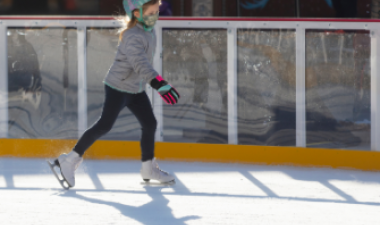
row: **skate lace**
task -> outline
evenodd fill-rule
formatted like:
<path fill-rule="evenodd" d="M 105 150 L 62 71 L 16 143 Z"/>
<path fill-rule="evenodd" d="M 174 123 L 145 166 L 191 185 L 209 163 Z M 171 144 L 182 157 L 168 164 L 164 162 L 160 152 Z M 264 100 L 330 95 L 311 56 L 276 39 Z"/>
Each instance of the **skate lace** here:
<path fill-rule="evenodd" d="M 80 159 L 76 159 L 74 163 L 75 167 L 75 169 L 76 171 L 83 160 L 82 158 L 78 158 Z"/>
<path fill-rule="evenodd" d="M 156 169 L 160 171 L 161 172 L 166 173 L 164 174 L 168 174 L 169 173 L 161 169 L 160 168 L 157 162 L 154 162 Z"/>
<path fill-rule="evenodd" d="M 160 169 L 159 167 L 158 170 L 168 175 L 168 172 L 165 171 Z"/>

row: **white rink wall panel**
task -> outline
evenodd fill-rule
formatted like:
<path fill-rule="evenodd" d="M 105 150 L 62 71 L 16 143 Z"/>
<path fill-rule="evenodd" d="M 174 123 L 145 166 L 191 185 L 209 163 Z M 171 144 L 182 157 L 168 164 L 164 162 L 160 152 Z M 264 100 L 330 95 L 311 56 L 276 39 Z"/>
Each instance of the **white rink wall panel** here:
<path fill-rule="evenodd" d="M 54 138 L 72 138 L 77 136 L 77 101 L 78 97 L 77 52 L 77 36 L 75 28 L 40 28 L 8 27 L 7 32 L 8 82 L 8 138 Z"/>

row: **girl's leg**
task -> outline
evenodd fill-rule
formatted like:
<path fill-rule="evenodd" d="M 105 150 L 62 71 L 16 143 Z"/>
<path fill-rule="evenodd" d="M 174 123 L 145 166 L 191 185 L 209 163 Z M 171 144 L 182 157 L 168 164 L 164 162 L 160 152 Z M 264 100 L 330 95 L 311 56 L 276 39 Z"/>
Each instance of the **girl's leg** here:
<path fill-rule="evenodd" d="M 85 132 L 79 140 L 73 150 L 83 157 L 84 152 L 98 139 L 110 131 L 120 112 L 125 106 L 127 100 L 126 96 L 129 95 L 115 90 L 106 85 L 105 86 L 105 100 L 102 113 L 99 119 L 92 127 L 85 131 Z"/>
<path fill-rule="evenodd" d="M 157 126 L 157 122 L 155 117 L 153 111 L 150 101 L 146 93 L 144 92 L 139 94 L 129 96 L 131 97 L 130 101 L 127 101 L 127 106 L 130 110 L 136 117 L 140 124 L 142 128 L 142 135 L 140 143 L 141 147 L 142 155 L 142 160 L 143 162 L 154 159 L 154 154 L 155 134 Z"/>
<path fill-rule="evenodd" d="M 153 110 L 149 99 L 145 92 L 143 93 L 130 96 L 130 101 L 128 101 L 127 106 L 131 111 L 135 115 L 142 127 L 141 149 L 142 151 L 142 166 L 140 172 L 143 180 L 146 181 L 152 180 L 156 180 L 163 183 L 171 182 L 175 181 L 175 177 L 168 173 L 160 169 L 158 164 L 154 158 L 155 133 L 157 126 L 157 122 L 153 113 Z"/>

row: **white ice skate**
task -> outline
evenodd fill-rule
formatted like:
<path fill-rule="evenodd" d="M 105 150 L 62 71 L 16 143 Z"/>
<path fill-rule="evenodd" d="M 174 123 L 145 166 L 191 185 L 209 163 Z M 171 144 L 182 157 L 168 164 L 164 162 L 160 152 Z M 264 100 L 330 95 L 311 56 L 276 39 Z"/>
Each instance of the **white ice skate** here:
<path fill-rule="evenodd" d="M 145 182 L 149 182 L 151 180 L 156 180 L 162 183 L 175 183 L 175 177 L 166 172 L 161 170 L 156 160 L 154 159 L 142 163 L 141 174 L 142 177 Z"/>
<path fill-rule="evenodd" d="M 83 158 L 79 156 L 79 154 L 73 151 L 72 151 L 68 154 L 63 154 L 58 157 L 59 158 L 54 161 L 54 165 L 48 161 L 48 163 L 53 172 L 63 188 L 67 189 L 71 188 L 75 186 L 75 172 L 76 170 L 83 161 Z M 55 166 L 59 167 L 63 179 L 60 179 L 58 175 L 54 169 Z M 65 181 L 67 184 L 67 186 L 64 185 Z"/>

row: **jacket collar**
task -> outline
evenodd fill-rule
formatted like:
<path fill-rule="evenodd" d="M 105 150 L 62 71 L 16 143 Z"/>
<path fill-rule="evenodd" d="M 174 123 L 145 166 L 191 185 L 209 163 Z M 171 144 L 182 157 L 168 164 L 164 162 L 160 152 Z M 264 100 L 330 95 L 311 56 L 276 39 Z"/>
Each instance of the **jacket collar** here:
<path fill-rule="evenodd" d="M 140 22 L 137 22 L 136 24 L 136 28 L 137 27 L 145 31 L 145 30 L 143 26 Z M 153 28 L 151 32 L 153 32 L 154 28 Z M 148 32 L 148 31 L 147 30 L 147 32 Z"/>
<path fill-rule="evenodd" d="M 144 30 L 144 29 L 143 25 L 139 22 L 137 22 L 136 25 L 138 27 L 143 30 Z"/>

